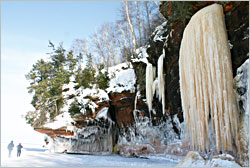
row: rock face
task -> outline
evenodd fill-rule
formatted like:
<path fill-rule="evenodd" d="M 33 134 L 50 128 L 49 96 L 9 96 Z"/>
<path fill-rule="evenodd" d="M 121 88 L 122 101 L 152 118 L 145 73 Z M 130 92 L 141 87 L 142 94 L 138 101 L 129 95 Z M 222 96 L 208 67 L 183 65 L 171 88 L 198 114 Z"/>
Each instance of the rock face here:
<path fill-rule="evenodd" d="M 54 141 L 56 137 L 59 136 L 73 136 L 74 134 L 74 132 L 65 130 L 68 128 L 64 127 L 62 127 L 58 129 L 54 129 L 38 128 L 34 128 L 34 130 L 41 133 L 46 134 L 52 138 Z"/>
<path fill-rule="evenodd" d="M 117 133 L 116 131 L 114 122 L 108 117 L 106 118 L 105 116 L 108 111 L 108 108 L 104 108 L 98 112 L 95 118 L 87 118 L 83 116 L 79 117 L 73 122 L 70 125 L 57 128 L 55 127 L 53 128 L 53 123 L 46 124 L 46 125 L 41 128 L 35 128 L 35 131 L 46 134 L 52 138 L 51 150 L 55 152 L 77 153 L 90 154 L 109 154 L 113 152 L 113 147 L 115 143 L 115 138 Z M 52 127 L 53 129 L 45 128 L 47 127 Z M 56 127 L 56 122 L 53 122 Z"/>
<path fill-rule="evenodd" d="M 63 87 L 63 94 L 65 102 L 63 109 L 62 108 L 63 113 L 56 117 L 55 121 L 44 125 L 40 128 L 35 128 L 36 131 L 47 134 L 52 140 L 51 150 L 57 152 L 93 154 L 111 154 L 118 140 L 120 129 L 127 129 L 133 125 L 134 121 L 133 111 L 135 95 L 134 90 L 135 78 L 133 69 L 126 64 L 121 64 L 116 67 L 112 67 L 109 73 L 110 75 L 112 87 L 108 88 L 109 94 L 105 91 L 100 89 L 79 88 L 75 88 L 76 83 L 73 81 Z M 124 74 L 126 78 L 123 78 Z"/>
<path fill-rule="evenodd" d="M 165 77 L 165 94 L 166 100 L 165 104 L 166 108 L 166 113 L 170 114 L 171 117 L 176 114 L 182 123 L 183 119 L 181 108 L 180 90 L 179 85 L 179 65 L 178 67 L 179 50 L 180 44 L 184 27 L 183 23 L 180 20 L 179 22 L 171 23 L 172 27 L 169 26 L 170 23 L 163 24 L 157 31 L 163 32 L 162 35 L 164 37 L 169 37 L 167 38 L 160 38 L 163 40 L 159 40 L 153 34 L 149 43 L 150 47 L 146 50 L 149 56 L 148 61 L 157 67 L 157 62 L 159 57 L 162 53 L 162 50 L 165 49 L 164 69 Z M 153 102 L 155 109 L 162 112 L 160 103 L 155 98 Z M 156 35 L 161 34 L 159 33 L 155 33 Z M 179 130 L 175 130 L 178 132 L 179 134 Z"/>
<path fill-rule="evenodd" d="M 108 129 L 104 127 L 101 127 L 101 125 L 94 125 L 92 126 L 88 126 L 85 128 L 81 129 L 77 129 L 77 136 L 56 136 L 53 144 L 51 149 L 55 152 L 78 153 L 87 154 L 109 154 L 113 152 L 113 146 L 114 144 L 113 137 L 111 129 Z"/>
<path fill-rule="evenodd" d="M 232 9 L 226 12 L 225 15 L 225 20 L 229 42 L 231 45 L 231 55 L 233 71 L 233 75 L 235 76 L 237 71 L 237 68 L 242 65 L 245 61 L 245 60 L 249 58 L 249 6 L 249 2 L 237 2 L 233 1 L 231 5 L 232 5 Z"/>
<path fill-rule="evenodd" d="M 128 128 L 128 127 L 133 125 L 134 121 L 133 110 L 135 97 L 135 93 L 130 93 L 129 91 L 125 91 L 121 93 L 109 93 L 110 101 L 110 109 L 109 111 L 113 120 L 117 123 L 119 129 L 124 128 L 122 127 Z"/>

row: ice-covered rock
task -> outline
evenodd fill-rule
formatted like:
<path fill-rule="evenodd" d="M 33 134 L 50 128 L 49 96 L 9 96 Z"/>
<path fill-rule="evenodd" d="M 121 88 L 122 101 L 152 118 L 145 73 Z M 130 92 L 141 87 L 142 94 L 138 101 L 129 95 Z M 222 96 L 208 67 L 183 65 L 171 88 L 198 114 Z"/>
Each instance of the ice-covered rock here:
<path fill-rule="evenodd" d="M 150 152 L 148 151 L 154 151 L 151 154 L 163 154 L 169 144 L 172 143 L 178 139 L 178 136 L 174 130 L 169 118 L 168 120 L 160 123 L 161 124 L 156 125 L 152 125 L 152 122 L 150 118 L 146 116 L 140 115 L 138 115 L 136 121 L 133 125 L 128 128 L 126 128 L 120 129 L 120 135 L 118 141 L 118 151 L 121 151 L 121 154 L 127 156 L 140 155 L 141 148 L 144 149 L 144 154 L 149 154 Z"/>
<path fill-rule="evenodd" d="M 34 129 L 39 132 L 44 133 L 51 137 L 50 140 L 51 151 L 56 152 L 79 153 L 93 154 L 100 153 L 98 154 L 112 153 L 113 149 L 116 129 L 114 127 L 114 123 L 110 117 L 109 111 L 109 97 L 106 91 L 96 88 L 85 88 L 81 87 L 76 89 L 75 87 L 77 84 L 72 81 L 67 84 L 63 86 L 63 91 L 64 105 L 62 109 L 62 113 L 57 116 L 52 122 L 47 123 L 40 128 Z M 80 111 L 75 114 L 71 113 L 70 116 L 70 108 L 72 107 L 72 103 L 78 106 Z"/>
<path fill-rule="evenodd" d="M 57 123 L 60 121 L 56 120 L 54 123 L 50 123 L 45 125 L 46 128 L 40 128 L 34 129 L 39 132 L 44 133 L 51 137 L 50 142 L 51 151 L 54 152 L 78 153 L 87 154 L 111 154 L 113 151 L 113 147 L 115 143 L 115 138 L 116 130 L 114 122 L 111 119 L 108 113 L 108 108 L 103 108 L 96 116 L 95 118 L 86 118 L 79 121 L 73 122 L 69 125 L 67 125 L 67 122 L 63 122 Z"/>
<path fill-rule="evenodd" d="M 109 127 L 108 129 L 102 126 L 98 125 L 94 125 L 92 126 L 88 126 L 85 128 L 76 128 L 74 136 L 67 137 L 63 136 L 56 136 L 51 146 L 51 151 L 54 152 L 78 153 L 85 154 L 111 154 L 113 151 L 114 140 L 113 139 L 112 125 L 108 126 Z"/>
<path fill-rule="evenodd" d="M 202 157 L 199 153 L 194 151 L 190 151 L 182 161 L 178 163 L 175 167 L 241 167 L 235 160 L 232 156 L 228 154 L 224 154 L 215 156 L 211 159 L 206 160 L 206 159 Z"/>
<path fill-rule="evenodd" d="M 156 27 L 154 33 L 153 31 L 152 36 L 154 36 L 153 41 L 166 41 L 168 39 L 169 35 L 166 36 L 162 35 L 167 32 L 167 30 L 165 26 L 167 25 L 167 21 L 164 22 L 160 25 Z M 170 34 L 171 36 L 171 33 Z"/>
<path fill-rule="evenodd" d="M 130 60 L 133 62 L 142 62 L 147 64 L 148 62 L 147 58 L 148 56 L 147 52 L 146 49 L 147 51 L 147 46 L 143 46 L 145 47 L 141 47 L 137 49 L 136 50 L 137 58 L 134 58 Z"/>
<path fill-rule="evenodd" d="M 181 139 L 183 140 L 176 141 L 168 145 L 167 148 L 164 153 L 168 155 L 181 156 L 186 156 L 186 155 L 191 149 L 191 142 L 187 139 Z"/>
<path fill-rule="evenodd" d="M 194 151 L 190 151 L 182 161 L 178 163 L 175 167 L 204 167 L 205 165 L 205 159 L 202 157 L 201 157 L 199 153 Z"/>
<path fill-rule="evenodd" d="M 239 124 L 240 142 L 242 147 L 240 153 L 241 158 L 243 161 L 245 165 L 243 166 L 248 166 L 249 164 L 249 157 L 248 153 L 249 149 L 249 106 L 250 102 L 249 97 L 249 70 L 249 59 L 247 59 L 237 70 L 237 74 L 234 79 L 234 87 L 236 94 L 238 109 L 240 117 Z"/>
<path fill-rule="evenodd" d="M 247 59 L 237 70 L 237 74 L 234 79 L 236 94 L 237 92 L 236 98 L 237 96 L 238 106 L 241 114 L 242 113 L 243 113 L 248 116 L 249 114 L 249 59 Z"/>

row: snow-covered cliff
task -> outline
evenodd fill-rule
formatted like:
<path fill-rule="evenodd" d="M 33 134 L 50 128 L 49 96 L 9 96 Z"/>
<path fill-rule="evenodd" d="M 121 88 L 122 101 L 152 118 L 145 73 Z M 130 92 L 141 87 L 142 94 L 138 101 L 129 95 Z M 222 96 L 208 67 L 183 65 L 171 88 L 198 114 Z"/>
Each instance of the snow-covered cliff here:
<path fill-rule="evenodd" d="M 35 130 L 48 134 L 51 138 L 52 146 L 52 150 L 61 152 L 66 151 L 72 153 L 103 153 L 108 154 L 116 152 L 126 156 L 137 156 L 149 154 L 159 154 L 181 156 L 186 155 L 192 148 L 191 142 L 184 134 L 184 120 L 180 94 L 179 73 L 179 51 L 184 29 L 188 21 L 177 20 L 172 23 L 168 21 L 157 27 L 147 45 L 137 49 L 137 58 L 133 58 L 131 63 L 125 63 L 117 65 L 108 69 L 108 74 L 110 78 L 109 87 L 107 90 L 83 88 L 74 89 L 74 79 L 69 84 L 64 86 L 64 97 L 65 103 L 63 109 L 63 113 L 58 116 L 54 122 L 45 124 L 42 128 L 38 128 Z M 246 52 L 246 47 L 248 43 L 247 31 L 249 24 L 242 24 L 247 22 L 245 17 L 246 13 L 240 13 L 248 6 L 244 3 L 238 3 L 234 2 L 231 13 L 226 13 L 224 6 L 225 19 L 227 28 L 226 32 L 231 46 L 230 51 L 232 56 L 233 74 L 235 74 L 236 69 L 250 56 Z M 247 96 L 246 75 L 240 72 L 247 72 L 246 62 L 243 67 L 238 70 L 238 77 L 235 78 L 238 104 L 241 112 L 240 119 L 241 127 L 245 129 L 240 136 L 246 139 L 249 131 L 247 125 L 248 112 L 244 111 L 247 107 Z M 71 115 L 68 112 L 73 101 L 80 110 L 77 114 Z M 217 165 L 217 156 L 211 156 L 210 161 L 202 164 L 208 166 Z M 220 86 L 219 78 L 214 77 L 210 79 Z M 231 18 L 235 18 L 238 16 L 237 24 L 230 21 Z M 247 146 L 245 146 L 242 157 L 245 157 Z M 198 6 L 197 10 L 209 4 Z M 240 143 L 249 144 L 245 140 Z M 242 44 L 240 48 L 237 44 L 238 42 Z M 236 54 L 238 50 L 243 52 L 238 52 L 238 58 Z M 193 26 L 199 27 L 200 23 Z M 228 55 L 226 60 L 230 62 Z M 182 63 L 184 64 L 188 63 L 188 60 Z M 230 93 L 234 93 L 231 87 Z M 192 39 L 186 42 L 191 43 Z M 218 104 L 220 95 L 217 102 L 213 102 Z M 235 37 L 233 31 L 238 36 Z M 190 101 L 194 99 L 191 96 Z"/>

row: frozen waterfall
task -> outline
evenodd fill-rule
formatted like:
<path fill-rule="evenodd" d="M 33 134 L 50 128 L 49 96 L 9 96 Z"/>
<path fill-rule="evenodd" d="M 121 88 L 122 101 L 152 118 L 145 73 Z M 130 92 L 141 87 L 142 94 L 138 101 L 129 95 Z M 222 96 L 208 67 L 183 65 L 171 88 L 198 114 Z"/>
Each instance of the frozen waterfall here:
<path fill-rule="evenodd" d="M 146 72 L 146 94 L 147 102 L 149 110 L 150 112 L 152 109 L 152 102 L 154 94 L 156 93 L 156 96 L 158 96 L 159 101 L 162 101 L 162 112 L 164 115 L 165 109 L 165 87 L 164 68 L 164 62 L 165 52 L 163 48 L 163 54 L 159 57 L 158 62 L 158 69 L 157 73 L 158 77 L 154 80 L 155 76 L 155 67 L 153 67 L 151 63 L 147 63 Z"/>
<path fill-rule="evenodd" d="M 239 149 L 237 130 L 238 117 L 237 113 L 236 100 L 233 88 L 233 78 L 231 58 L 224 18 L 223 9 L 221 5 L 215 4 L 202 9 L 193 16 L 184 31 L 183 38 L 181 43 L 179 65 L 181 97 L 182 99 L 182 106 L 184 113 L 184 118 L 187 130 L 192 139 L 193 147 L 201 151 L 205 151 L 209 150 L 212 144 L 216 142 L 216 146 L 217 152 L 224 151 L 233 151 L 233 144 L 236 144 L 238 151 Z M 215 142 L 209 142 L 209 136 L 215 136 Z M 209 129 L 210 122 L 212 126 L 212 130 Z"/>

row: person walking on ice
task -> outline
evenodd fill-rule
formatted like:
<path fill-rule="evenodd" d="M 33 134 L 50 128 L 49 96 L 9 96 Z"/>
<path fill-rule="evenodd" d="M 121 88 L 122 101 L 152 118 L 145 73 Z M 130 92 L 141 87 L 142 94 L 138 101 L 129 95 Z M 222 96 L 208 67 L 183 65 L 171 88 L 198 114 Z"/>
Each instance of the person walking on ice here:
<path fill-rule="evenodd" d="M 21 150 L 23 147 L 20 142 L 19 145 L 17 147 L 17 157 L 20 157 L 21 153 Z"/>
<path fill-rule="evenodd" d="M 9 157 L 11 157 L 11 153 L 13 149 L 14 145 L 12 140 L 8 145 L 9 155 Z"/>

